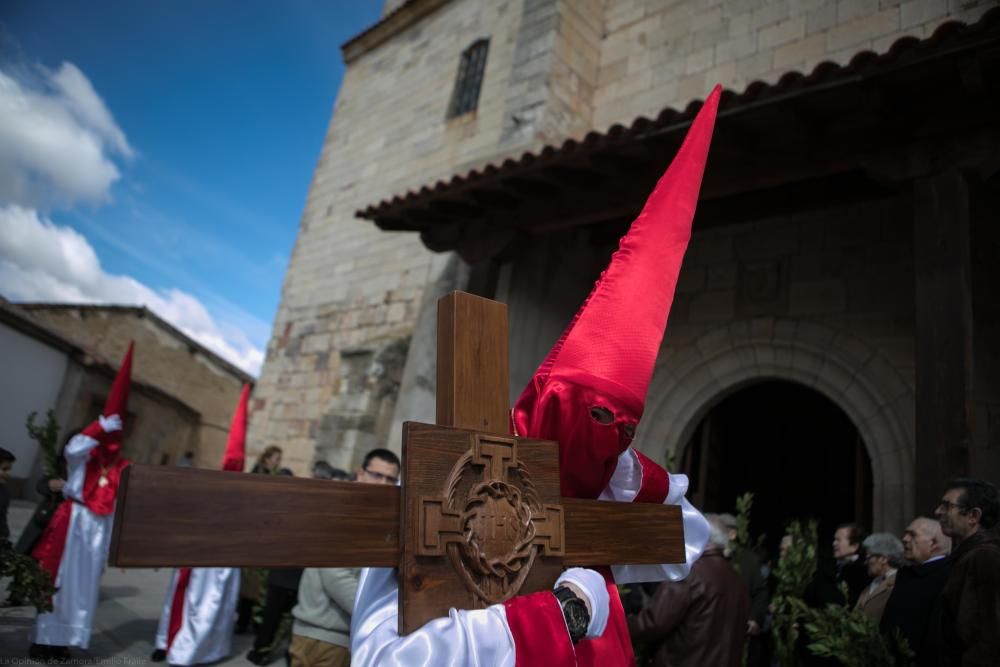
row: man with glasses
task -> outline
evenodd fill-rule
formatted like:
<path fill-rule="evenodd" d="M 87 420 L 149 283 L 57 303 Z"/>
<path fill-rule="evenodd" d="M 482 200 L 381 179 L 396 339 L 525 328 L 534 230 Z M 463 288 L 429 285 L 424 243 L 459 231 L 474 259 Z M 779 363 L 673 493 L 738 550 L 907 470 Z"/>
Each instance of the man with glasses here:
<path fill-rule="evenodd" d="M 365 457 L 361 467 L 357 473 L 357 481 L 365 483 L 380 484 L 399 484 L 400 460 L 392 451 L 385 449 L 376 449 L 369 452 Z"/>
<path fill-rule="evenodd" d="M 350 663 L 350 627 L 358 583 L 360 568 L 305 568 L 299 587 L 297 603 L 292 610 L 293 619 L 292 639 L 288 652 L 289 667 L 347 667 Z M 388 449 L 374 449 L 367 454 L 356 476 L 359 483 L 380 484 L 398 484 L 401 460 Z M 335 469 L 331 468 L 331 475 L 327 479 L 336 478 Z"/>
<path fill-rule="evenodd" d="M 949 482 L 945 493 L 935 512 L 943 532 L 953 540 L 952 568 L 942 592 L 941 634 L 943 645 L 941 664 L 956 667 L 995 666 L 1000 655 L 1000 541 L 994 531 L 1000 517 L 1000 503 L 996 487 L 987 482 L 966 477 Z"/>

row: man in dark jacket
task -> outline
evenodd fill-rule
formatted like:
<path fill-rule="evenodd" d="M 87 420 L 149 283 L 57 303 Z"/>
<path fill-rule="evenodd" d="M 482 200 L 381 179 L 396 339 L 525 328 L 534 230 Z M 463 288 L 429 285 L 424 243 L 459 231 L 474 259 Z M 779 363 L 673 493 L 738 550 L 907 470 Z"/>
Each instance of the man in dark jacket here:
<path fill-rule="evenodd" d="M 30 520 L 24 528 L 15 548 L 18 553 L 25 554 L 30 554 L 45 530 L 53 514 L 64 499 L 62 491 L 66 484 L 67 470 L 66 460 L 62 454 L 70 440 L 79 433 L 81 429 L 76 429 L 69 434 L 63 443 L 56 461 L 56 469 L 47 473 L 37 481 L 35 489 L 37 494 L 43 498 L 38 504 Z"/>
<path fill-rule="evenodd" d="M 629 630 L 633 639 L 647 642 L 654 647 L 653 666 L 658 667 L 711 666 L 718 667 L 738 667 L 741 663 L 749 613 L 749 600 L 746 588 L 723 554 L 728 542 L 727 532 L 717 515 L 706 515 L 712 530 L 712 537 L 701 558 L 695 562 L 688 576 L 681 581 L 661 583 L 648 607 L 639 613 L 628 617 Z"/>
<path fill-rule="evenodd" d="M 769 593 L 768 583 L 761 573 L 761 561 L 757 554 L 751 549 L 737 544 L 738 529 L 736 516 L 728 513 L 719 514 L 720 521 L 726 528 L 730 546 L 726 550 L 726 555 L 734 569 L 747 587 L 750 603 L 750 617 L 748 622 L 747 667 L 755 667 L 762 664 L 764 649 L 762 631 L 765 627 L 768 613 Z"/>
<path fill-rule="evenodd" d="M 0 548 L 9 548 L 9 545 L 2 544 L 9 540 L 10 536 L 10 531 L 7 522 L 7 515 L 9 504 L 9 493 L 7 489 L 7 480 L 13 465 L 16 460 L 15 456 L 9 451 L 0 447 Z"/>
<path fill-rule="evenodd" d="M 940 624 L 940 595 L 950 572 L 951 562 L 947 557 L 951 546 L 951 540 L 942 533 L 939 521 L 919 516 L 910 523 L 903 535 L 904 557 L 911 565 L 899 569 L 894 587 L 882 617 L 880 628 L 885 635 L 891 636 L 898 630 L 915 654 L 915 664 L 919 667 L 933 667 L 940 664 L 939 635 L 931 633 L 932 627 L 935 631 Z"/>
<path fill-rule="evenodd" d="M 993 531 L 1000 518 L 1000 503 L 996 487 L 985 481 L 963 478 L 951 481 L 935 513 L 943 532 L 953 540 L 952 567 L 941 596 L 941 635 L 943 643 L 942 665 L 957 667 L 995 667 L 1000 659 L 1000 540 Z"/>

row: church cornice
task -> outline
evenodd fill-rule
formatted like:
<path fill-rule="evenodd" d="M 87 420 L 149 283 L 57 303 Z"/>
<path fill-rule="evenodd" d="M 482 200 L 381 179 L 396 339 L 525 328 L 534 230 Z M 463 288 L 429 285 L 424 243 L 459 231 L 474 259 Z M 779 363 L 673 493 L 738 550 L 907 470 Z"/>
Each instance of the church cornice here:
<path fill-rule="evenodd" d="M 775 82 L 755 81 L 741 91 L 723 91 L 712 149 L 712 168 L 706 171 L 698 224 L 723 224 L 786 212 L 803 201 L 818 201 L 836 177 L 841 198 L 846 191 L 861 199 L 885 196 L 903 183 L 928 174 L 944 160 L 957 169 L 989 169 L 1000 142 L 1000 124 L 984 97 L 1000 80 L 996 51 L 1000 38 L 1000 8 L 992 8 L 973 25 L 950 20 L 925 39 L 901 37 L 883 53 L 860 51 L 846 65 L 824 60 L 810 72 L 788 71 Z M 356 217 L 374 222 L 381 230 L 419 232 L 424 246 L 435 252 L 456 251 L 471 263 L 500 254 L 522 235 L 633 219 L 661 174 L 663 155 L 673 155 L 701 103 L 695 99 L 682 109 L 667 107 L 654 118 L 640 117 L 629 124 L 616 124 L 605 131 L 527 151 L 519 157 L 505 157 L 402 192 L 355 211 Z M 773 150 L 778 136 L 781 150 Z"/>
<path fill-rule="evenodd" d="M 448 2 L 450 0 L 406 0 L 403 4 L 384 16 L 381 20 L 341 45 L 343 57 L 346 64 L 350 64 L 366 53 L 376 48 L 397 34 L 406 29 Z"/>

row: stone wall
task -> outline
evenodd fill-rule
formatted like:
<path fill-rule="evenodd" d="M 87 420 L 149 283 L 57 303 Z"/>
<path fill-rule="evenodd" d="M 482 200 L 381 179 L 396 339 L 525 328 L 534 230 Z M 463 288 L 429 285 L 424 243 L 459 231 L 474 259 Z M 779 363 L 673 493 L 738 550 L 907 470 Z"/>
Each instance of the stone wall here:
<path fill-rule="evenodd" d="M 450 2 L 350 64 L 345 74 L 310 188 L 255 399 L 249 434 L 251 450 L 258 451 L 271 444 L 283 446 L 289 466 L 303 473 L 313 460 L 316 443 L 335 466 L 355 467 L 367 449 L 379 442 L 375 427 L 380 415 L 391 414 L 395 398 L 391 390 L 376 400 L 368 390 L 378 382 L 364 377 L 384 350 L 407 346 L 424 287 L 435 278 L 436 265 L 415 234 L 383 234 L 370 223 L 354 218 L 356 210 L 452 173 L 491 154 L 500 134 L 509 67 L 519 16 L 518 2 Z M 477 111 L 447 121 L 446 114 L 462 51 L 482 36 L 490 39 L 485 76 Z"/>
<path fill-rule="evenodd" d="M 385 0 L 383 7 L 382 14 L 384 16 L 399 8 L 401 5 L 406 4 L 409 0 Z"/>
<path fill-rule="evenodd" d="M 875 499 L 877 526 L 900 527 L 913 502 L 914 406 L 914 332 L 912 212 L 908 198 L 855 205 L 695 231 L 685 259 L 636 446 L 660 462 L 683 448 L 703 415 L 742 383 L 772 376 L 792 380 L 821 391 L 851 417 L 864 437 L 876 477 Z M 556 233 L 528 248 L 505 269 L 498 297 L 509 304 L 511 329 L 511 400 L 516 397 L 587 294 L 615 248 L 616 235 L 597 227 Z"/>
<path fill-rule="evenodd" d="M 525 0 L 522 7 L 521 19 L 510 64 L 510 75 L 505 95 L 502 136 L 495 150 L 497 154 L 528 145 L 560 143 L 568 137 L 580 137 L 593 127 L 593 97 L 597 82 L 602 32 L 602 10 L 598 0 Z"/>
<path fill-rule="evenodd" d="M 185 451 L 197 449 L 200 421 L 200 415 L 188 406 L 157 390 L 133 383 L 125 425 L 123 455 L 133 463 L 152 464 L 175 463 Z M 80 363 L 79 359 L 69 359 L 58 398 L 50 407 L 55 412 L 59 427 L 59 446 L 63 444 L 71 434 L 93 422 L 102 409 L 115 376 L 106 366 Z M 18 463 L 26 464 L 11 481 L 11 497 L 36 500 L 40 497 L 35 490 L 36 483 L 44 474 L 42 457 L 38 453 L 37 444 L 32 441 L 30 453 L 26 456 L 18 456 Z M 16 425 L 23 430 L 24 414 Z M 44 409 L 38 415 L 44 423 Z M 210 467 L 217 467 L 221 461 L 217 460 Z"/>
<path fill-rule="evenodd" d="M 169 399 L 135 389 L 129 397 L 129 413 L 125 421 L 124 456 L 136 464 L 160 464 L 167 456 L 170 464 L 175 464 L 186 450 L 194 450 L 199 453 L 197 464 L 208 468 L 218 468 L 221 462 L 221 454 L 212 461 L 197 448 L 201 423 L 198 414 Z M 69 421 L 64 426 L 63 437 L 67 436 L 70 429 L 80 428 L 92 422 L 103 406 L 112 383 L 113 377 L 91 371 L 83 375 Z"/>
<path fill-rule="evenodd" d="M 914 382 L 912 216 L 909 200 L 901 199 L 844 207 L 698 232 L 692 240 L 679 281 L 664 352 L 678 353 L 707 330 L 735 321 L 767 316 L 817 323 L 862 339 L 886 358 L 912 389 Z"/>
<path fill-rule="evenodd" d="M 251 447 L 256 452 L 273 443 L 285 448 L 287 462 L 299 472 L 306 471 L 316 448 L 335 465 L 354 467 L 369 447 L 386 444 L 386 435 L 376 424 L 392 413 L 396 394 L 391 387 L 376 399 L 371 390 L 378 385 L 379 357 L 385 351 L 405 348 L 414 326 L 425 287 L 438 279 L 447 262 L 434 260 L 414 234 L 387 234 L 353 216 L 358 209 L 506 155 L 561 139 L 566 132 L 580 133 L 590 126 L 589 95 L 596 77 L 599 4 L 548 0 L 495 2 L 483 0 L 448 3 L 349 64 L 311 185 L 255 399 L 250 431 Z M 489 38 L 489 53 L 477 111 L 456 118 L 445 119 L 462 51 L 479 38 Z M 561 96 L 558 108 L 537 105 L 554 89 Z M 587 38 L 574 37 L 574 47 L 569 47 L 569 31 Z"/>
<path fill-rule="evenodd" d="M 680 2 L 672 0 L 610 0 L 605 3 L 604 28 L 597 87 L 594 96 L 594 127 L 601 131 L 615 123 L 627 123 L 641 114 L 653 117 L 666 107 L 684 108 L 692 99 L 702 99 L 716 82 L 737 92 L 756 80 L 774 83 L 787 71 L 808 71 L 826 59 L 844 65 L 858 52 L 871 50 L 882 53 L 902 36 L 928 37 L 940 23 L 950 20 L 973 22 L 996 3 L 991 0 L 743 0 Z"/>
<path fill-rule="evenodd" d="M 398 442 L 380 426 L 395 410 L 396 394 L 379 380 L 381 353 L 409 346 L 427 286 L 439 280 L 447 260 L 435 260 L 414 234 L 385 232 L 353 216 L 356 210 L 523 152 L 662 111 L 703 97 L 715 82 L 737 90 L 758 79 L 773 82 L 789 70 L 808 70 L 824 59 L 844 63 L 861 50 L 883 51 L 904 34 L 924 38 L 946 19 L 973 21 L 994 3 L 984 0 L 745 0 L 694 2 L 656 0 L 450 0 L 352 59 L 348 64 L 306 202 L 255 398 L 249 436 L 252 451 L 275 443 L 285 448 L 287 461 L 298 473 L 307 470 L 317 446 L 336 464 L 353 468 L 369 446 Z M 852 321 L 860 318 L 838 308 L 863 296 L 858 286 L 803 274 L 811 268 L 788 260 L 779 267 L 798 276 L 780 297 L 781 304 L 798 318 Z M 731 264 L 704 271 L 704 293 L 682 298 L 678 306 L 693 327 L 704 327 L 738 307 L 735 281 L 767 282 L 774 269 L 764 260 L 734 269 Z M 462 51 L 479 38 L 489 38 L 489 53 L 478 109 L 459 118 L 445 117 Z M 384 14 L 406 3 L 386 0 Z M 512 392 L 521 378 L 514 369 Z M 538 347 L 544 335 L 525 344 Z"/>
<path fill-rule="evenodd" d="M 136 342 L 133 363 L 133 379 L 158 388 L 193 408 L 200 415 L 195 433 L 189 437 L 182 433 L 168 440 L 164 437 L 151 435 L 157 453 L 183 452 L 187 448 L 195 450 L 195 465 L 213 468 L 218 466 L 224 451 L 230 423 L 246 376 L 230 372 L 149 318 L 136 315 L 137 309 L 106 310 L 57 306 L 53 308 L 29 307 L 30 314 L 44 325 L 94 351 L 117 368 L 131 340 Z M 166 426 L 156 426 L 156 419 L 149 419 L 143 427 L 160 431 Z M 94 418 L 79 413 L 76 422 L 84 425 Z"/>
<path fill-rule="evenodd" d="M 695 230 L 681 271 L 662 355 L 678 354 L 708 330 L 736 321 L 762 317 L 779 317 L 817 323 L 861 337 L 887 357 L 912 389 L 914 381 L 912 236 L 909 201 L 889 200 L 725 227 Z M 524 250 L 514 262 L 504 267 L 497 297 L 509 304 L 511 315 L 512 393 L 517 394 L 585 297 L 613 251 L 617 237 L 592 228 L 549 235 Z"/>

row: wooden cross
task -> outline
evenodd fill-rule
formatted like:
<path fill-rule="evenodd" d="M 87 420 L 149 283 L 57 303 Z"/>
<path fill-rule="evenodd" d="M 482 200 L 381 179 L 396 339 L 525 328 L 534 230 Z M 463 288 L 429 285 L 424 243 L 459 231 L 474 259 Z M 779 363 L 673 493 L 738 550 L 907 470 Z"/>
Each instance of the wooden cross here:
<path fill-rule="evenodd" d="M 396 567 L 400 574 L 400 634 L 407 634 L 433 618 L 447 615 L 448 608 L 481 608 L 519 594 L 550 589 L 564 567 L 577 565 L 679 563 L 686 557 L 680 507 L 647 503 L 617 503 L 559 497 L 558 443 L 509 436 L 507 324 L 506 305 L 456 291 L 439 300 L 437 424 L 404 423 L 402 487 L 137 465 L 127 468 L 121 481 L 109 561 L 118 567 Z"/>

